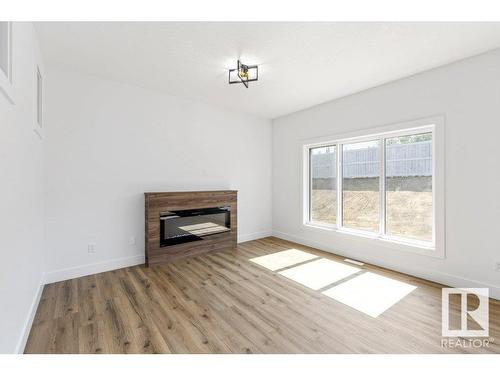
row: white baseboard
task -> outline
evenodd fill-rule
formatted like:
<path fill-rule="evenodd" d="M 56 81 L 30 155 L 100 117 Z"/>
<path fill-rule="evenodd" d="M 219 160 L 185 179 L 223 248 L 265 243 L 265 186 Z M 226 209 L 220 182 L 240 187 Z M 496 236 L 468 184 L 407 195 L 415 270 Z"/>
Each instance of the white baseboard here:
<path fill-rule="evenodd" d="M 128 257 L 118 258 L 110 260 L 78 266 L 55 270 L 45 273 L 44 280 L 44 284 L 52 283 L 89 275 L 113 270 L 126 267 L 127 267 L 145 263 L 144 255 L 136 255 Z M 267 231 L 263 232 L 257 232 L 238 236 L 238 243 L 249 241 L 270 236 L 272 235 L 272 231 Z"/>
<path fill-rule="evenodd" d="M 490 297 L 500 300 L 500 286 L 494 285 L 442 272 L 434 270 L 425 270 L 424 272 L 407 267 L 395 266 L 388 262 L 384 262 L 373 258 L 361 258 L 357 255 L 354 259 L 378 266 L 417 277 L 445 285 L 458 288 L 469 287 L 478 287 L 489 288 L 489 293 Z M 338 255 L 350 258 L 354 255 L 337 249 L 333 250 L 318 242 L 311 240 L 304 239 L 298 236 L 278 231 L 272 231 L 273 236 L 279 238 L 315 248 Z"/>
<path fill-rule="evenodd" d="M 99 273 L 141 264 L 145 263 L 144 255 L 134 255 L 134 256 L 118 258 L 100 262 L 62 269 L 52 271 L 45 273 L 44 284 L 46 284 L 75 278 Z"/>
<path fill-rule="evenodd" d="M 15 353 L 19 354 L 23 354 L 31 329 L 35 316 L 42 294 L 44 285 L 41 279 L 41 281 L 36 292 L 31 305 L 20 337 L 18 343 L 16 347 Z"/>
<path fill-rule="evenodd" d="M 244 235 L 238 235 L 238 239 L 237 241 L 238 243 L 245 242 L 262 238 L 268 237 L 272 235 L 272 231 L 265 231 L 261 232 L 257 232 Z"/>

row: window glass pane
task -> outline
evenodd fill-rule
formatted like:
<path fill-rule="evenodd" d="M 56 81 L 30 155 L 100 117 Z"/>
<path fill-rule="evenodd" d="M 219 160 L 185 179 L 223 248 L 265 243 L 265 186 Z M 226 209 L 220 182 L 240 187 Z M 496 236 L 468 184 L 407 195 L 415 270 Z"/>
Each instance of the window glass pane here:
<path fill-rule="evenodd" d="M 9 56 L 9 48 L 8 44 L 9 36 L 9 26 L 8 22 L 0 22 L 0 72 L 7 76 L 8 76 L 9 72 L 8 66 Z"/>
<path fill-rule="evenodd" d="M 386 234 L 428 241 L 432 241 L 433 214 L 432 189 L 432 133 L 421 134 L 391 138 L 386 139 Z"/>
<path fill-rule="evenodd" d="M 343 216 L 343 226 L 348 228 L 378 232 L 380 228 L 380 189 L 379 185 L 380 179 L 380 141 L 375 141 L 361 142 L 343 145 Z"/>
<path fill-rule="evenodd" d="M 310 202 L 310 221 L 331 224 L 336 224 L 337 199 L 336 192 L 336 146 L 328 146 L 324 147 L 314 148 L 310 150 L 310 164 L 311 184 L 310 189 L 311 193 Z"/>

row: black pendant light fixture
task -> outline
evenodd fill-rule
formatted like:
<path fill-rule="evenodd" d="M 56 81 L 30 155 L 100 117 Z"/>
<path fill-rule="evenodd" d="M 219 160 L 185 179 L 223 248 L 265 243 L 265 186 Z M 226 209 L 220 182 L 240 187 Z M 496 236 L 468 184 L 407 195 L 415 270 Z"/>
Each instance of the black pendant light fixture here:
<path fill-rule="evenodd" d="M 249 82 L 258 81 L 258 65 L 246 65 L 242 63 L 238 60 L 236 69 L 229 69 L 229 84 L 243 83 L 247 89 L 249 86 Z"/>

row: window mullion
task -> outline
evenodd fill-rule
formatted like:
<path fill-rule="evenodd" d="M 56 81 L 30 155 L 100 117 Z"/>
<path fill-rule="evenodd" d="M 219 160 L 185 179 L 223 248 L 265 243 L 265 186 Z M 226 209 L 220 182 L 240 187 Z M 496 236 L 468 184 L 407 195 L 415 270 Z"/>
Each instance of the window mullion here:
<path fill-rule="evenodd" d="M 312 150 L 313 149 L 309 148 L 307 154 L 308 152 L 308 221 L 312 223 L 312 191 L 313 187 L 312 170 Z"/>
<path fill-rule="evenodd" d="M 343 189 L 342 180 L 343 180 L 342 169 L 343 155 L 342 144 L 337 143 L 336 147 L 337 151 L 336 165 L 337 189 L 337 227 L 339 228 L 343 227 L 343 196 L 342 187 Z"/>
<path fill-rule="evenodd" d="M 386 168 L 385 157 L 386 159 L 385 150 L 385 138 L 380 139 L 380 179 L 379 183 L 380 189 L 380 235 L 385 235 L 386 213 L 386 194 L 385 190 L 386 180 Z"/>

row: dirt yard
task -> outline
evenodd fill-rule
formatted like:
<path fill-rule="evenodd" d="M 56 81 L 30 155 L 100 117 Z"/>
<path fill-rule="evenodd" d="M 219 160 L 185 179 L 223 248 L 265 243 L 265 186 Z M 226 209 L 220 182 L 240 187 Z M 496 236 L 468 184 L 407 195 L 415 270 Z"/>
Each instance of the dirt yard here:
<path fill-rule="evenodd" d="M 432 191 L 387 191 L 387 221 L 386 226 L 388 234 L 428 241 L 432 240 Z M 349 228 L 375 231 L 379 231 L 379 191 L 362 190 L 360 191 L 344 191 L 344 226 Z M 335 224 L 336 214 L 336 190 L 313 190 L 312 197 L 312 217 L 313 221 Z"/>

